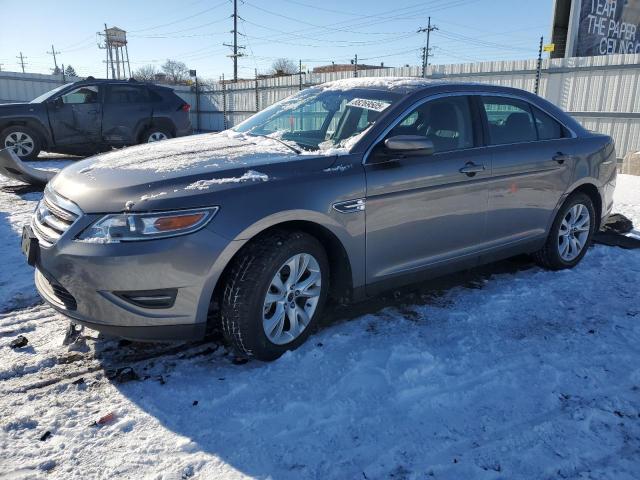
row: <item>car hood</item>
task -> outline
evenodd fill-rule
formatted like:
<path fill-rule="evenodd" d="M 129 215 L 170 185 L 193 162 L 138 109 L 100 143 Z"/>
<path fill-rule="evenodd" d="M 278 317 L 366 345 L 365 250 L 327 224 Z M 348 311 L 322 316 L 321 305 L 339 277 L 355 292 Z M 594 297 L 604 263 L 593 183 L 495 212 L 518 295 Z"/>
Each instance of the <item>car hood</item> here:
<path fill-rule="evenodd" d="M 246 135 L 230 131 L 213 134 L 197 135 L 136 146 L 110 152 L 81 161 L 64 168 L 50 183 L 51 188 L 59 194 L 74 202 L 86 213 L 101 213 L 123 211 L 126 204 L 131 211 L 145 211 L 178 208 L 189 208 L 212 205 L 218 192 L 233 188 L 242 188 L 277 180 L 284 177 L 329 167 L 335 160 L 335 155 L 331 156 L 298 154 L 274 139 Z"/>
<path fill-rule="evenodd" d="M 18 113 L 33 112 L 42 108 L 41 104 L 35 103 L 7 103 L 3 104 L 0 104 L 0 116 L 13 115 L 11 114 Z"/>

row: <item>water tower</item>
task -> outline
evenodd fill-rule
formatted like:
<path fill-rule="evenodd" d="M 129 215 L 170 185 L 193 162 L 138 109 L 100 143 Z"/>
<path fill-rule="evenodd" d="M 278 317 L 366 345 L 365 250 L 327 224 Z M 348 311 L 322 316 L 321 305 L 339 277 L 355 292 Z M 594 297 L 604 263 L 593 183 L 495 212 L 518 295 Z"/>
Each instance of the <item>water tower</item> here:
<path fill-rule="evenodd" d="M 106 23 L 104 33 L 98 33 L 104 37 L 104 44 L 100 47 L 106 50 L 106 68 L 107 78 L 118 79 L 125 79 L 131 77 L 131 73 L 127 46 L 126 31 L 116 27 L 107 28 Z"/>

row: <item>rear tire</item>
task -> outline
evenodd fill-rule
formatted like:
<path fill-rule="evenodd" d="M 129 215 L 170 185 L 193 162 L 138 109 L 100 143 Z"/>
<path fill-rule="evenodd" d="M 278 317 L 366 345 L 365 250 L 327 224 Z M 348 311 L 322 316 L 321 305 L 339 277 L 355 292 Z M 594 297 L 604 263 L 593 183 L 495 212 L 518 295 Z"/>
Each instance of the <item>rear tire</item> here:
<path fill-rule="evenodd" d="M 144 131 L 141 137 L 141 143 L 152 143 L 158 141 L 174 138 L 169 130 L 163 127 L 152 127 Z"/>
<path fill-rule="evenodd" d="M 233 261 L 226 276 L 221 307 L 221 316 L 223 332 L 229 343 L 243 356 L 251 356 L 264 361 L 274 361 L 287 351 L 296 349 L 304 342 L 316 326 L 327 296 L 329 275 L 329 265 L 325 251 L 317 239 L 303 232 L 273 231 L 247 245 Z M 290 275 L 295 269 L 299 275 Z"/>
<path fill-rule="evenodd" d="M 569 196 L 556 215 L 544 247 L 533 255 L 534 261 L 542 267 L 551 270 L 558 270 L 572 268 L 580 262 L 586 253 L 591 243 L 597 221 L 593 202 L 588 195 L 578 192 Z"/>
<path fill-rule="evenodd" d="M 11 126 L 3 130 L 0 134 L 0 148 L 13 148 L 13 150 L 21 160 L 33 160 L 37 158 L 42 148 L 42 143 L 39 134 L 29 127 L 17 125 Z"/>

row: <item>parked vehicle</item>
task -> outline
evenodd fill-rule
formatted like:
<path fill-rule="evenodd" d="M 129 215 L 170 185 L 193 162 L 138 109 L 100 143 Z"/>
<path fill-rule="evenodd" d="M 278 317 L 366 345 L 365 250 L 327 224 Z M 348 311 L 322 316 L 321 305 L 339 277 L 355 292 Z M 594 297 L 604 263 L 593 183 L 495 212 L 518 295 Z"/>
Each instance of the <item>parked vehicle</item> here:
<path fill-rule="evenodd" d="M 586 254 L 593 234 L 611 210 L 616 177 L 615 152 L 611 137 L 590 132 L 549 102 L 525 91 L 497 86 L 429 82 L 413 79 L 352 79 L 307 89 L 257 114 L 229 131 L 167 141 L 153 146 L 139 146 L 105 154 L 68 166 L 48 184 L 45 194 L 23 236 L 23 250 L 36 269 L 35 282 L 42 297 L 56 309 L 88 327 L 132 339 L 171 340 L 203 337 L 209 318 L 218 318 L 229 341 L 241 353 L 269 361 L 302 344 L 317 324 L 327 297 L 359 301 L 384 289 L 528 252 L 544 267 L 554 270 L 574 267 Z"/>
<path fill-rule="evenodd" d="M 99 80 L 90 77 L 85 80 L 61 86 L 46 93 L 27 103 L 0 104 L 0 148 L 10 148 L 22 159 L 30 160 L 36 158 L 41 150 L 69 154 L 93 154 L 111 148 L 150 142 L 191 134 L 192 129 L 189 117 L 190 106 L 173 92 L 170 88 L 133 81 Z"/>

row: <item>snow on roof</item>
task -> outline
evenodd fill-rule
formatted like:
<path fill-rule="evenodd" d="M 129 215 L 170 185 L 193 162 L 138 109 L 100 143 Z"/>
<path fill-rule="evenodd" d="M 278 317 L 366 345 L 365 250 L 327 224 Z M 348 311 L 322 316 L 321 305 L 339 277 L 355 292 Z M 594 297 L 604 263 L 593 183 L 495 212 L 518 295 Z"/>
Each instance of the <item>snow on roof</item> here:
<path fill-rule="evenodd" d="M 320 87 L 326 90 L 344 90 L 358 88 L 366 88 L 392 90 L 406 90 L 430 86 L 441 83 L 441 81 L 429 80 L 421 78 L 411 77 L 362 77 L 360 78 L 352 78 L 337 80 L 320 85 Z"/>

